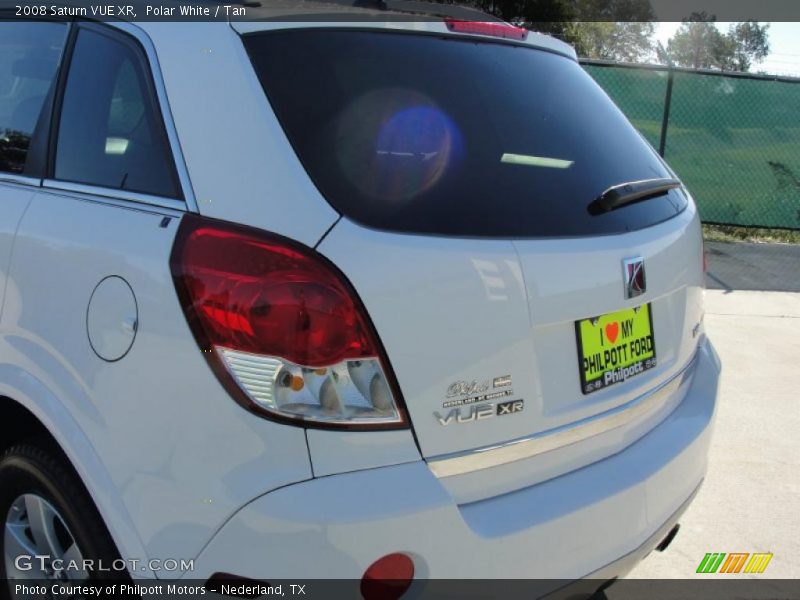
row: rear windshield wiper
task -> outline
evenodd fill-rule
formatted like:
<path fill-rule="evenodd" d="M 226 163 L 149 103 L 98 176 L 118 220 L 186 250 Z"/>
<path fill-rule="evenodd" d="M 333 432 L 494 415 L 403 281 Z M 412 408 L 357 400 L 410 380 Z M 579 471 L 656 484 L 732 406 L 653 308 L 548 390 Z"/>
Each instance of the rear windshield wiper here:
<path fill-rule="evenodd" d="M 626 205 L 665 194 L 670 190 L 682 186 L 679 180 L 672 178 L 659 178 L 625 183 L 613 186 L 606 190 L 587 207 L 590 215 L 598 215 L 606 213 Z"/>

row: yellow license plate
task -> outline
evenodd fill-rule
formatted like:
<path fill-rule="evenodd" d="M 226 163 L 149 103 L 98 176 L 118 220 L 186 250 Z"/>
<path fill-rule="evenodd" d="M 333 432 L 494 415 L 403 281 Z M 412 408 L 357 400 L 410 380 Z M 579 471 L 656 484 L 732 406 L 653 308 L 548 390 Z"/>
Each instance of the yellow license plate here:
<path fill-rule="evenodd" d="M 656 366 L 656 356 L 650 304 L 646 304 L 636 308 L 627 309 L 575 322 L 581 383 L 583 393 L 588 394 L 631 378 Z"/>

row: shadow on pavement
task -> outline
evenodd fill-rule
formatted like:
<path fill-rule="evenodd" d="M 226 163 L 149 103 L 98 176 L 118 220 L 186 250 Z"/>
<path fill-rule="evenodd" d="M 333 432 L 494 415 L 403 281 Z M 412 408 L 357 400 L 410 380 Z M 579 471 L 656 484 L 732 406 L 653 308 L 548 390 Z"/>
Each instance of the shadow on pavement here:
<path fill-rule="evenodd" d="M 708 289 L 730 290 L 747 290 L 800 292 L 800 244 L 777 244 L 738 242 L 706 242 L 709 266 L 706 279 Z"/>

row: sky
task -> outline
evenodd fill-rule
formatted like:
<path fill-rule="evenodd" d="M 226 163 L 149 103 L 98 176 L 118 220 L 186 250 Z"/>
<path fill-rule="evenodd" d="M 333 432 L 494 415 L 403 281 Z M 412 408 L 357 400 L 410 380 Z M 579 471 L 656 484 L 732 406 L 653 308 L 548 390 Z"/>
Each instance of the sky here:
<path fill-rule="evenodd" d="M 766 72 L 770 74 L 800 77 L 800 23 L 792 22 L 771 22 L 769 30 L 769 38 L 771 53 L 764 61 L 751 67 L 752 72 Z M 673 35 L 681 23 L 663 22 L 656 24 L 656 39 L 665 46 L 669 38 Z M 723 33 L 727 31 L 729 23 L 721 22 L 716 24 Z"/>

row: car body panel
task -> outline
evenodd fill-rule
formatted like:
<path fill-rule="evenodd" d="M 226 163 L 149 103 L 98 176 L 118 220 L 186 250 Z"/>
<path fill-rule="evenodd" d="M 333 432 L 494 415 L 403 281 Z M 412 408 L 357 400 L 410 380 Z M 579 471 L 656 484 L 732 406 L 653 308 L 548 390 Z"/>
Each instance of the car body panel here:
<path fill-rule="evenodd" d="M 90 494 L 122 557 L 143 560 L 140 570 L 130 574 L 135 578 L 152 578 L 156 576 L 145 559 L 148 555 L 138 530 L 138 523 L 134 522 L 105 463 L 98 454 L 91 441 L 64 402 L 62 393 L 41 379 L 42 372 L 25 352 L 20 352 L 15 345 L 15 340 L 0 336 L 0 353 L 4 358 L 0 368 L 0 396 L 12 399 L 36 418 L 50 434 L 73 466 Z M 68 377 L 62 377 L 58 385 L 62 386 L 66 383 L 78 388 L 77 382 Z M 40 354 L 46 363 L 50 360 L 45 354 Z"/>
<path fill-rule="evenodd" d="M 700 223 L 693 205 L 676 217 L 653 227 L 623 235 L 564 240 L 552 243 L 534 240 L 515 241 L 528 293 L 531 318 L 531 337 L 536 347 L 536 368 L 542 388 L 541 412 L 545 416 L 546 428 L 557 427 L 625 403 L 660 384 L 686 365 L 695 351 L 697 338 L 692 332 L 702 319 L 702 297 L 703 283 Z M 577 374 L 578 366 L 575 321 L 646 304 L 650 305 L 658 366 L 624 382 L 584 395 Z M 623 275 L 623 261 L 631 257 L 642 257 L 648 287 L 643 295 L 626 299 Z"/>
<path fill-rule="evenodd" d="M 307 436 L 309 449 L 314 475 L 320 477 L 341 473 L 401 464 L 420 460 L 420 454 L 410 429 L 378 432 L 351 432 L 329 431 L 318 429 L 308 429 Z"/>
<path fill-rule="evenodd" d="M 147 23 L 146 31 L 155 45 L 168 99 L 200 214 L 276 232 L 310 246 L 314 245 L 339 216 L 319 194 L 293 152 L 274 114 L 266 108 L 268 104 L 239 38 L 225 23 Z"/>
<path fill-rule="evenodd" d="M 6 287 L 14 240 L 19 223 L 35 192 L 30 186 L 15 183 L 10 179 L 5 181 L 0 173 L 0 200 L 2 204 L 2 213 L 0 213 L 0 311 L 2 308 Z"/>
<path fill-rule="evenodd" d="M 319 250 L 342 269 L 364 301 L 387 350 L 425 458 L 487 448 L 563 427 L 622 405 L 659 386 L 688 364 L 696 348 L 702 317 L 702 275 L 699 221 L 693 205 L 675 218 L 645 230 L 614 236 L 515 241 L 462 239 L 377 232 L 342 219 L 319 246 Z M 574 321 L 651 302 L 659 366 L 627 381 L 586 396 L 581 392 Z M 466 422 L 441 422 L 452 410 L 448 402 L 477 399 L 472 404 L 459 407 L 459 415 L 468 415 L 472 406 L 524 400 L 524 409 L 519 413 Z M 650 287 L 644 296 L 625 300 L 621 261 L 633 254 L 644 256 Z M 489 386 L 462 394 L 450 394 L 451 386 L 459 382 Z M 492 382 L 510 375 L 510 385 L 498 387 Z M 559 461 L 557 455 L 540 457 L 540 461 Z M 487 491 L 495 488 L 496 481 L 486 480 Z M 575 468 L 576 448 L 572 448 L 571 468 Z M 592 452 L 586 452 L 585 460 L 592 461 Z M 510 393 L 493 400 L 490 395 Z"/>
<path fill-rule="evenodd" d="M 3 342 L 32 377 L 40 381 L 57 396 L 103 463 L 143 542 L 148 558 L 193 557 L 226 519 L 248 500 L 273 488 L 312 477 L 303 430 L 256 418 L 232 401 L 209 369 L 188 328 L 174 290 L 167 260 L 179 220 L 172 213 L 163 227 L 164 213 L 112 206 L 74 195 L 42 191 L 37 194 L 19 228 L 9 283 L 9 292 L 1 327 Z M 96 355 L 88 341 L 86 316 L 88 304 L 97 283 L 111 275 L 125 279 L 135 294 L 139 314 L 135 340 L 124 359 L 109 363 Z"/>
<path fill-rule="evenodd" d="M 535 350 L 528 335 L 528 305 L 515 251 L 509 241 L 460 239 L 392 234 L 369 230 L 343 218 L 320 245 L 318 250 L 338 265 L 350 280 L 368 310 L 385 347 L 410 415 L 424 457 L 490 444 L 530 433 L 533 412 L 465 424 L 439 425 L 434 413 L 447 417 L 448 388 L 456 382 L 482 382 L 513 373 L 515 390 L 526 402 L 535 403 L 536 382 L 528 365 Z"/>
<path fill-rule="evenodd" d="M 373 560 L 390 552 L 406 552 L 413 558 L 419 578 L 466 579 L 496 578 L 570 580 L 590 574 L 640 547 L 681 509 L 704 479 L 716 400 L 719 363 L 711 345 L 701 344 L 697 373 L 683 401 L 659 425 L 627 449 L 593 465 L 518 491 L 473 503 L 457 504 L 422 462 L 323 478 L 277 490 L 253 502 L 232 518 L 196 560 L 198 576 L 233 571 L 247 578 L 302 578 L 312 563 L 319 578 L 359 578 Z M 247 552 L 230 552 L 233 547 L 247 548 Z"/>
<path fill-rule="evenodd" d="M 604 238 L 532 240 L 463 239 L 383 233 L 356 225 L 333 210 L 308 177 L 267 101 L 238 35 L 270 28 L 312 26 L 308 23 L 110 23 L 145 42 L 186 201 L 147 198 L 49 181 L 0 184 L 0 194 L 11 208 L 0 223 L 0 288 L 6 287 L 0 326 L 0 392 L 25 406 L 51 432 L 85 482 L 124 559 L 199 558 L 192 579 L 223 571 L 259 579 L 309 576 L 360 578 L 366 566 L 384 553 L 402 550 L 414 558 L 418 577 L 579 577 L 603 567 L 650 539 L 690 497 L 704 476 L 720 363 L 703 336 L 699 222 L 693 205 L 678 217 L 642 231 Z M 360 295 L 383 343 L 412 418 L 411 429 L 381 432 L 307 430 L 257 417 L 234 402 L 208 367 L 176 296 L 168 261 L 182 210 L 271 231 L 318 249 L 341 269 Z M 621 260 L 634 252 L 645 257 L 658 339 L 666 343 L 658 369 L 586 400 L 578 390 L 575 340 L 566 335 L 575 319 L 632 305 L 622 298 Z M 452 477 L 436 477 L 432 460 L 528 437 L 624 405 L 678 373 L 696 357 L 691 376 L 653 411 L 625 426 L 536 457 Z M 108 363 L 94 352 L 87 336 L 87 307 L 97 283 L 110 276 L 122 277 L 134 293 L 138 311 L 133 347 L 121 360 Z M 501 379 L 513 375 L 513 399 L 524 399 L 525 410 L 507 417 L 443 426 L 438 421 L 452 383 Z M 442 23 L 358 23 L 354 25 L 446 35 Z M 550 37 L 530 34 L 528 44 L 574 58 L 574 52 Z M 160 576 L 146 569 L 133 577 Z M 530 555 L 543 558 L 532 571 Z M 474 556 L 485 557 L 476 570 Z"/>

